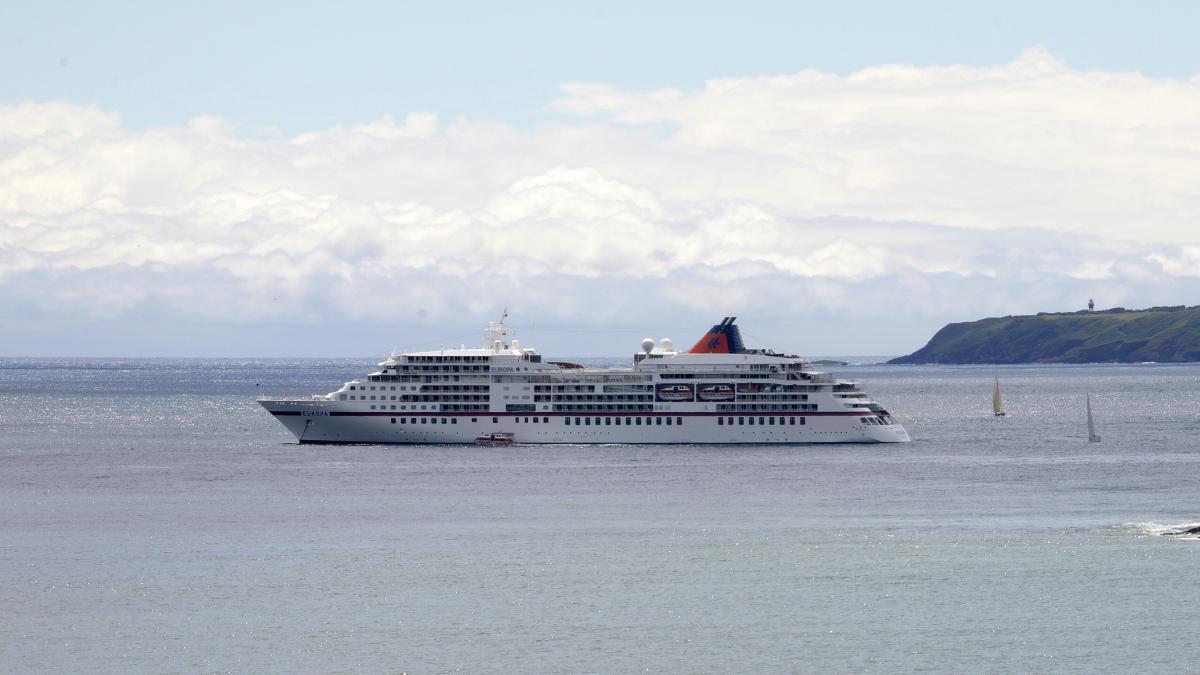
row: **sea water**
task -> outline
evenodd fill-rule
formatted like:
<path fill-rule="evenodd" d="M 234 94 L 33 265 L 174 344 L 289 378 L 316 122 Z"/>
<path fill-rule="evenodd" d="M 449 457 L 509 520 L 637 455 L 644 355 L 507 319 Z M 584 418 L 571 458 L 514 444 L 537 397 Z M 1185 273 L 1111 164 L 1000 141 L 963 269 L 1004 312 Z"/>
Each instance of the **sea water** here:
<path fill-rule="evenodd" d="M 0 359 L 0 671 L 49 671 L 731 672 L 830 671 L 1180 671 L 1195 667 L 1195 633 L 1200 617 L 1200 541 L 1161 533 L 1200 520 L 1200 365 L 956 367 L 846 366 L 833 372 L 859 381 L 907 427 L 914 442 L 903 445 L 509 447 L 302 446 L 255 403 L 256 394 L 299 395 L 327 392 L 373 368 L 372 360 L 222 360 Z M 1103 442 L 1087 443 L 1084 400 L 1089 392 Z M 992 377 L 999 377 L 1010 416 L 991 415 Z"/>

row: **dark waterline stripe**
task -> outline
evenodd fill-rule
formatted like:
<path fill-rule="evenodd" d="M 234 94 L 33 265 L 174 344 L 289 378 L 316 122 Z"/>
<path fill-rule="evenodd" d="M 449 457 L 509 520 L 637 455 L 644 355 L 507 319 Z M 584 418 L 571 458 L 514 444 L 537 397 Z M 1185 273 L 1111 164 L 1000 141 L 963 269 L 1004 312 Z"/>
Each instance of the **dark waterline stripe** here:
<path fill-rule="evenodd" d="M 804 412 L 754 412 L 720 413 L 716 412 L 638 413 L 589 412 L 585 413 L 549 412 L 526 413 L 488 412 L 466 413 L 452 413 L 397 411 L 329 411 L 324 415 L 309 415 L 313 417 L 335 416 L 420 417 L 565 417 L 728 417 L 751 417 L 772 416 L 781 417 L 852 416 L 856 417 L 885 415 L 890 414 L 886 411 L 872 412 L 834 411 Z M 306 411 L 294 410 L 286 411 L 268 411 L 275 416 L 300 416 Z"/>

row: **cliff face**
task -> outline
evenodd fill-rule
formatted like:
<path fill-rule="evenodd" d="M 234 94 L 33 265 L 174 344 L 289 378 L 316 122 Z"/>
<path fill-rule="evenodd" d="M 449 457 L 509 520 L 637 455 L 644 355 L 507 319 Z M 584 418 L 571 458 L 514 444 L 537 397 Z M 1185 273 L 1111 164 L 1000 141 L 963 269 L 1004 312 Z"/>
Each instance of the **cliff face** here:
<path fill-rule="evenodd" d="M 1016 363 L 1165 362 L 1200 361 L 1200 306 L 1188 307 L 1179 306 L 1132 310 L 1119 308 L 1097 312 L 1045 313 L 1032 316 L 1009 316 L 947 325 L 935 334 L 926 346 L 910 355 L 890 360 L 897 364 L 930 363 L 952 364 L 989 363 L 1009 364 Z"/>

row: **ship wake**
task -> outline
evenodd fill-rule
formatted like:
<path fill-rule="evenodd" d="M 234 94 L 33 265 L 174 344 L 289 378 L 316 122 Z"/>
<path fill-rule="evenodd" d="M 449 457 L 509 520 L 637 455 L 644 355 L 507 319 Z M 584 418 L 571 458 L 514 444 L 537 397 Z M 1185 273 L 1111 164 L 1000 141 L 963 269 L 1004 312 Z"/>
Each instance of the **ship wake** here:
<path fill-rule="evenodd" d="M 1141 522 L 1137 523 L 1128 523 L 1121 526 L 1121 528 L 1135 533 L 1142 536 L 1167 536 L 1175 538 L 1200 540 L 1200 522 L 1170 525 L 1153 522 Z"/>

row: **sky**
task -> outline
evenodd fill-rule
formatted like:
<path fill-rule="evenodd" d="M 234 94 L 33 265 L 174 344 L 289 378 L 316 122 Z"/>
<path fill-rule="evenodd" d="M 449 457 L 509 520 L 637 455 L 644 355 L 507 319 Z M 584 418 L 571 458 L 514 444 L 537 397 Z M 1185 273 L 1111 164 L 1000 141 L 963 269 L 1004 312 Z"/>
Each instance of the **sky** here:
<path fill-rule="evenodd" d="M 1200 49 L 1193 35 L 1200 7 L 1189 3 L 634 3 L 48 3 L 0 4 L 0 356 L 383 356 L 392 349 L 473 343 L 506 306 L 516 337 L 550 355 L 626 355 L 647 335 L 689 345 L 722 316 L 737 315 L 750 345 L 809 355 L 902 354 L 918 349 L 945 323 L 992 316 L 1098 307 L 1200 304 Z"/>

